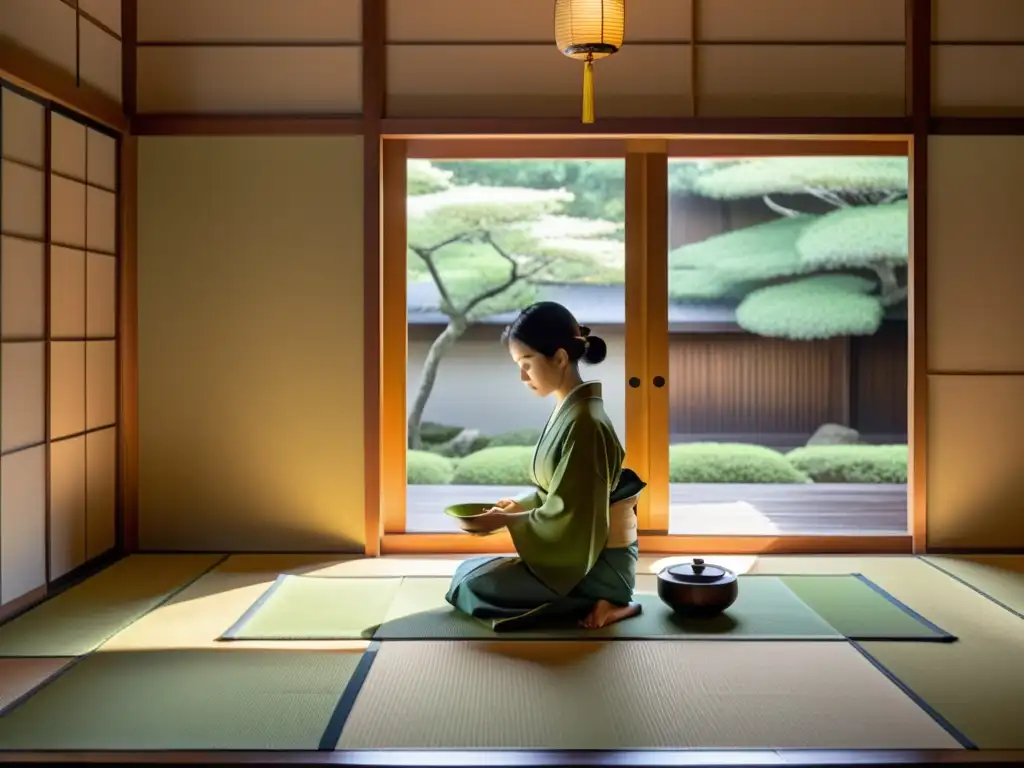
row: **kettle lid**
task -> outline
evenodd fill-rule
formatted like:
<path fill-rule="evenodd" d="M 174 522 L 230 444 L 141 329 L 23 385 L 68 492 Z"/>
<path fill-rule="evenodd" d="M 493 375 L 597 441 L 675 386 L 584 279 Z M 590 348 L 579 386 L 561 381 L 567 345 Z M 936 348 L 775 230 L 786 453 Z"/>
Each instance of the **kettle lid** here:
<path fill-rule="evenodd" d="M 694 558 L 693 562 L 669 567 L 668 572 L 678 580 L 690 583 L 698 584 L 713 583 L 727 576 L 732 575 L 730 571 L 722 567 L 711 564 L 706 564 L 702 558 Z"/>

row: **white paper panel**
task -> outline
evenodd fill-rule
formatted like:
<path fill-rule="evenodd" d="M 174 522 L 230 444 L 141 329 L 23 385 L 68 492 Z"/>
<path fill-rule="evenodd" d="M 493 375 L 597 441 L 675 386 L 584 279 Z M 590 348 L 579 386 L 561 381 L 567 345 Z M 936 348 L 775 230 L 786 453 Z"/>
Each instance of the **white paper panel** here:
<path fill-rule="evenodd" d="M 80 339 L 85 337 L 86 311 L 85 266 L 85 255 L 83 251 L 51 245 L 50 254 L 51 263 L 50 276 L 51 299 L 50 303 L 51 319 L 50 333 L 52 338 L 65 338 Z"/>
<path fill-rule="evenodd" d="M 2 412 L 0 416 L 0 431 L 2 435 L 2 450 L 6 452 L 41 443 L 45 440 L 45 399 L 46 393 L 45 362 L 45 346 L 43 342 L 3 343 L 0 382 L 2 389 Z"/>
<path fill-rule="evenodd" d="M 97 557 L 114 548 L 116 541 L 116 428 L 89 433 L 86 437 L 87 497 L 86 526 L 86 552 L 89 559 Z"/>
<path fill-rule="evenodd" d="M 51 196 L 51 227 L 50 234 L 51 242 L 69 247 L 84 248 L 86 244 L 86 186 L 82 183 L 51 174 L 50 192 Z"/>
<path fill-rule="evenodd" d="M 7 88 L 2 88 L 2 153 L 5 158 L 17 160 L 40 168 L 44 166 L 45 138 L 45 110 L 42 104 L 13 92 Z"/>
<path fill-rule="evenodd" d="M 89 341 L 86 347 L 86 429 L 93 429 L 114 424 L 117 420 L 116 405 L 116 341 Z"/>
<path fill-rule="evenodd" d="M 86 127 L 81 123 L 54 112 L 51 116 L 51 170 L 56 173 L 84 181 L 86 177 Z"/>
<path fill-rule="evenodd" d="M 87 272 L 86 276 L 87 302 L 86 335 L 91 338 L 116 336 L 116 261 L 113 257 L 101 254 L 89 253 L 87 257 Z"/>
<path fill-rule="evenodd" d="M 50 547 L 51 579 L 59 578 L 85 562 L 86 557 L 86 440 L 84 435 L 53 442 L 50 449 Z"/>
<path fill-rule="evenodd" d="M 50 380 L 50 428 L 51 439 L 78 433 L 85 430 L 85 402 L 86 398 L 85 367 L 85 342 L 52 342 L 51 347 Z"/>
<path fill-rule="evenodd" d="M 93 129 L 88 129 L 87 138 L 87 179 L 90 184 L 110 190 L 117 190 L 117 143 L 114 138 Z"/>
<path fill-rule="evenodd" d="M 86 237 L 88 248 L 93 251 L 105 253 L 114 253 L 116 249 L 117 220 L 116 197 L 114 193 L 95 187 L 90 186 L 87 190 L 87 228 Z"/>
<path fill-rule="evenodd" d="M 0 309 L 2 313 L 2 338 L 9 339 L 43 338 L 45 331 L 45 244 L 8 237 L 0 237 L 0 262 L 2 266 L 0 277 Z"/>
<path fill-rule="evenodd" d="M 45 185 L 43 172 L 17 163 L 4 160 L 0 169 L 2 176 L 2 189 L 0 195 L 0 228 L 4 234 L 15 235 L 30 239 L 41 240 L 45 234 Z"/>
<path fill-rule="evenodd" d="M 44 586 L 46 582 L 46 446 L 39 446 L 27 450 L 5 455 L 0 460 L 0 570 L 0 603 L 7 603 Z"/>

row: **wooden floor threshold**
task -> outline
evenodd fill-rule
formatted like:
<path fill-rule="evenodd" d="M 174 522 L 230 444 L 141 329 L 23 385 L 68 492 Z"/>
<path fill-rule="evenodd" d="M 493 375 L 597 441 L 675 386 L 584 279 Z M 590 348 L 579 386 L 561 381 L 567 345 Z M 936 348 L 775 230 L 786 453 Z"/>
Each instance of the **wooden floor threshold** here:
<path fill-rule="evenodd" d="M 804 555 L 873 554 L 913 554 L 913 541 L 910 535 L 898 536 L 698 536 L 642 534 L 639 541 L 640 553 L 647 555 L 706 554 L 729 555 L 800 554 Z M 515 551 L 507 531 L 490 536 L 471 536 L 460 533 L 429 533 L 385 534 L 381 541 L 381 555 L 456 555 L 509 554 Z"/>
<path fill-rule="evenodd" d="M 193 765 L 202 764 L 220 766 L 342 766 L 354 768 L 558 768 L 565 766 L 581 768 L 614 766 L 618 768 L 685 768 L 698 765 L 702 768 L 748 766 L 829 766 L 836 768 L 844 766 L 937 765 L 946 767 L 973 766 L 984 764 L 1024 765 L 1024 750 L 786 750 L 666 750 L 608 751 L 444 750 L 358 751 L 200 752 L 196 751 L 124 752 L 0 752 L 0 765 L 24 766 L 55 765 Z"/>

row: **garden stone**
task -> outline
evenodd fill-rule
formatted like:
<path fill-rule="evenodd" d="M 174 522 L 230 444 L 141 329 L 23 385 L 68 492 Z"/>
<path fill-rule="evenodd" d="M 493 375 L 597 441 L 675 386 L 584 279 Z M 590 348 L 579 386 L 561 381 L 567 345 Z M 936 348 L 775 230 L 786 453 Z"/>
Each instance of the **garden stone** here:
<path fill-rule="evenodd" d="M 857 430 L 843 425 L 835 424 L 824 424 L 818 428 L 814 434 L 809 438 L 806 444 L 808 446 L 841 445 L 855 445 L 860 444 L 860 436 Z"/>

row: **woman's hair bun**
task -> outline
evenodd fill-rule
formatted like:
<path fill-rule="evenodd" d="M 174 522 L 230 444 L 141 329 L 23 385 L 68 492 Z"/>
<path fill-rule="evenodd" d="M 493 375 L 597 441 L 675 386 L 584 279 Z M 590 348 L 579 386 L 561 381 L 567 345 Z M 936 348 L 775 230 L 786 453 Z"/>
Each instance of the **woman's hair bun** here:
<path fill-rule="evenodd" d="M 597 336 L 588 335 L 589 329 L 583 332 L 586 337 L 587 346 L 583 355 L 583 361 L 591 365 L 595 365 L 604 361 L 607 355 L 607 344 L 603 339 Z"/>

